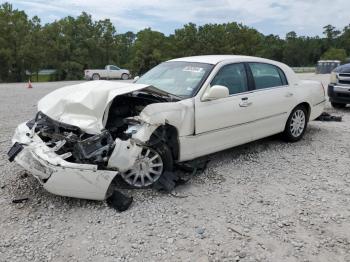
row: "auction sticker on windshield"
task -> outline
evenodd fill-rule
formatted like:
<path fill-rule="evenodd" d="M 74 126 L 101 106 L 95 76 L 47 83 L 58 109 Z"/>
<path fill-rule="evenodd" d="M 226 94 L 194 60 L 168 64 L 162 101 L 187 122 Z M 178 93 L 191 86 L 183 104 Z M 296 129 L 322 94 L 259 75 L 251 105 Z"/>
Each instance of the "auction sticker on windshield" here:
<path fill-rule="evenodd" d="M 188 72 L 200 73 L 204 71 L 204 69 L 200 67 L 188 66 L 187 66 L 181 71 Z"/>

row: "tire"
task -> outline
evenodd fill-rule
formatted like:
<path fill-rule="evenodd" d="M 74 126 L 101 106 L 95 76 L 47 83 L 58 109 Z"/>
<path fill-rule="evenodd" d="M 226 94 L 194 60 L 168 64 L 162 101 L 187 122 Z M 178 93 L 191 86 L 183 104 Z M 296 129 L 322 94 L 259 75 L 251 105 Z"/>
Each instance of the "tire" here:
<path fill-rule="evenodd" d="M 92 80 L 100 80 L 100 75 L 95 73 L 95 74 L 92 75 Z"/>
<path fill-rule="evenodd" d="M 332 107 L 339 109 L 347 107 L 346 106 L 346 104 L 341 103 L 331 102 Z"/>
<path fill-rule="evenodd" d="M 129 79 L 129 75 L 125 73 L 123 73 L 121 77 L 122 80 L 128 80 Z"/>
<path fill-rule="evenodd" d="M 286 123 L 284 132 L 282 134 L 283 139 L 288 142 L 296 142 L 302 139 L 306 130 L 308 122 L 308 112 L 305 106 L 301 105 L 300 105 L 293 109 L 293 110 L 288 118 L 287 122 Z"/>
<path fill-rule="evenodd" d="M 144 146 L 140 155 L 141 160 L 136 161 L 133 168 L 127 171 L 120 174 L 122 179 L 130 186 L 133 188 L 146 188 L 150 187 L 156 183 L 163 174 L 167 171 L 173 171 L 173 159 L 171 151 L 167 145 L 161 142 L 149 147 Z M 150 155 L 149 159 L 155 156 L 154 153 L 157 153 L 161 160 L 162 167 L 158 166 L 151 167 L 160 174 L 157 174 L 147 171 L 151 169 L 149 160 L 141 161 L 143 156 L 145 160 Z M 152 164 L 159 165 L 158 158 L 156 158 Z M 149 174 L 153 180 L 153 183 L 144 172 Z M 150 152 L 146 155 L 148 150 Z M 136 175 L 138 178 L 136 179 Z"/>

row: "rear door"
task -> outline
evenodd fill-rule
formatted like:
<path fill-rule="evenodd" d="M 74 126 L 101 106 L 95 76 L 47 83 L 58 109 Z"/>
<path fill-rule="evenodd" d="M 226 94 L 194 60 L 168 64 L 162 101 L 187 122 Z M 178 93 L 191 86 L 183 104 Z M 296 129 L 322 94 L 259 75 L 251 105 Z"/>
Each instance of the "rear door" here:
<path fill-rule="evenodd" d="M 247 64 L 250 71 L 249 74 L 252 78 L 254 83 L 254 90 L 252 100 L 254 100 L 254 112 L 255 116 L 254 127 L 254 138 L 257 139 L 281 132 L 284 128 L 290 112 L 296 104 L 295 95 L 293 89 L 289 84 L 287 79 L 282 69 L 274 65 L 266 63 L 251 62 Z"/>
<path fill-rule="evenodd" d="M 251 92 L 247 75 L 246 66 L 242 63 L 224 64 L 211 81 L 209 87 L 216 85 L 226 86 L 229 90 L 229 97 L 208 101 L 197 100 L 195 106 L 195 135 L 197 142 L 197 151 L 198 155 L 203 155 L 218 151 L 251 141 L 252 137 L 251 125 L 254 118 L 254 104 L 251 100 Z"/>

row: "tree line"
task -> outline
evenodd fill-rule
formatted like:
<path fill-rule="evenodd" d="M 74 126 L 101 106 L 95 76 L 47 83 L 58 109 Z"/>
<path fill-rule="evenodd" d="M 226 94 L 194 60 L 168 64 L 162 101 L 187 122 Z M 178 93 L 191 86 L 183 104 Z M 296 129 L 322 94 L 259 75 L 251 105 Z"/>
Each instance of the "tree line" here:
<path fill-rule="evenodd" d="M 324 26 L 324 37 L 318 37 L 299 36 L 294 32 L 287 33 L 285 39 L 275 35 L 265 35 L 252 28 L 236 22 L 221 24 L 206 24 L 201 26 L 191 23 L 185 25 L 169 35 L 147 28 L 136 33 L 130 32 L 118 34 L 115 27 L 109 19 L 94 21 L 90 15 L 84 12 L 76 18 L 70 16 L 42 25 L 39 17 L 35 16 L 31 18 L 23 11 L 15 9 L 10 3 L 0 4 L 0 82 L 27 81 L 29 73 L 36 73 L 41 69 L 55 69 L 57 73 L 54 80 L 68 80 L 81 79 L 83 75 L 83 70 L 89 68 L 102 68 L 108 64 L 113 64 L 130 69 L 133 75 L 141 74 L 163 61 L 177 57 L 211 54 L 235 54 L 257 56 L 271 59 L 283 62 L 291 66 L 314 66 L 319 59 L 336 59 L 345 61 L 350 52 L 350 25 L 345 27 L 341 31 L 330 25 Z"/>

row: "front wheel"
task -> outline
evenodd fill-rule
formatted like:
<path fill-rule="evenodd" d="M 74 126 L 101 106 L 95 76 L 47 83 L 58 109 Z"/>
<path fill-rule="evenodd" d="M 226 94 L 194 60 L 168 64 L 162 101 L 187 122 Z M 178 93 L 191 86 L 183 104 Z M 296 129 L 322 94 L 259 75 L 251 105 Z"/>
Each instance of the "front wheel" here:
<path fill-rule="evenodd" d="M 300 105 L 299 105 L 292 111 L 287 121 L 283 135 L 282 133 L 284 140 L 285 140 L 289 142 L 296 142 L 300 140 L 303 136 L 306 130 L 308 117 L 307 116 L 307 110 L 304 106 Z"/>
<path fill-rule="evenodd" d="M 346 106 L 346 104 L 341 103 L 331 102 L 332 107 L 339 109 L 347 107 Z"/>
<path fill-rule="evenodd" d="M 135 188 L 143 188 L 151 186 L 163 175 L 165 171 L 172 171 L 173 167 L 173 160 L 171 152 L 167 145 L 163 143 L 158 143 L 156 146 L 150 147 L 144 146 L 140 154 L 131 169 L 125 172 L 121 173 L 121 176 L 126 183 Z"/>
<path fill-rule="evenodd" d="M 121 77 L 123 81 L 124 80 L 128 80 L 129 79 L 129 75 L 125 73 L 121 75 L 123 76 Z"/>

